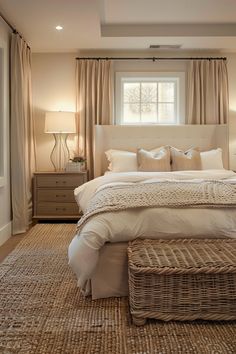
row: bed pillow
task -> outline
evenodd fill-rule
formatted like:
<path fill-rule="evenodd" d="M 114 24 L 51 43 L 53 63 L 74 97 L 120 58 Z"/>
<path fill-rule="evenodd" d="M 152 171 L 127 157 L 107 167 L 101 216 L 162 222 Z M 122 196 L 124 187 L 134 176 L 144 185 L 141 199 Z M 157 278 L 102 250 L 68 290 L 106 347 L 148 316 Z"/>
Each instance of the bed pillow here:
<path fill-rule="evenodd" d="M 216 148 L 218 149 L 215 149 L 203 152 L 200 153 L 201 159 L 202 168 L 203 170 L 210 169 L 224 169 L 223 165 L 222 156 L 222 149 L 220 148 Z"/>
<path fill-rule="evenodd" d="M 173 171 L 195 170 L 201 170 L 201 158 L 200 153 L 198 148 L 192 148 L 186 151 L 185 152 L 173 147 L 170 147 L 171 153 L 171 166 Z"/>
<path fill-rule="evenodd" d="M 171 169 L 170 160 L 170 150 L 168 146 L 166 147 L 165 146 L 149 151 L 147 151 L 143 149 L 138 149 L 137 153 L 137 157 L 138 169 L 140 171 L 152 172 L 157 171 L 163 172 L 172 170 Z"/>
<path fill-rule="evenodd" d="M 107 158 L 109 163 L 108 170 L 114 172 L 131 172 L 136 171 L 138 170 L 137 163 L 137 158 L 136 153 L 127 151 L 117 150 L 109 149 L 111 150 L 106 151 L 105 154 Z"/>

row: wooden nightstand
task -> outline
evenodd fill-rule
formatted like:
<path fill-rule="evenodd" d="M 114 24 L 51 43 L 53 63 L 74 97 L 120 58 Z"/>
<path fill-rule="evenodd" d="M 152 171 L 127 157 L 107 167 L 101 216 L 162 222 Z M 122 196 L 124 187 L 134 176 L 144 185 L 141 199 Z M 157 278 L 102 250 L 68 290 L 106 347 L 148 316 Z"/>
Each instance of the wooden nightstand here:
<path fill-rule="evenodd" d="M 87 181 L 87 170 L 82 172 L 75 173 L 61 172 L 38 172 L 34 173 L 33 211 L 33 219 L 37 221 L 41 219 L 63 219 L 78 220 L 80 216 L 79 213 L 79 209 L 74 197 L 74 189 Z"/>

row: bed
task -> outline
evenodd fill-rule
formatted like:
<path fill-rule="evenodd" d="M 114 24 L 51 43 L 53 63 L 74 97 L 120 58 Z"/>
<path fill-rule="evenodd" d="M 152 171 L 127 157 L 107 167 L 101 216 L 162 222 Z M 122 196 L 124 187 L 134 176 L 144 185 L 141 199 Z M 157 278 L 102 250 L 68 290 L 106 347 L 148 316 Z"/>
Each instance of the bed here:
<path fill-rule="evenodd" d="M 115 188 L 119 194 L 119 188 L 135 189 L 136 187 L 147 188 L 157 183 L 165 183 L 169 181 L 171 187 L 175 182 L 192 184 L 196 182 L 219 181 L 226 185 L 234 186 L 236 182 L 235 172 L 228 170 L 228 131 L 226 125 L 196 126 L 145 126 L 141 127 L 133 126 L 97 126 L 95 133 L 95 172 L 96 178 L 75 190 L 75 197 L 84 213 L 94 195 L 102 194 L 106 196 L 106 188 Z M 236 237 L 236 210 L 233 200 L 230 207 L 219 206 L 215 207 L 187 207 L 176 208 L 160 205 L 156 207 L 142 207 L 125 210 L 113 210 L 106 212 L 96 213 L 87 219 L 69 246 L 69 263 L 76 274 L 78 281 L 78 286 L 83 289 L 85 295 L 92 294 L 92 299 L 116 296 L 128 296 L 127 267 L 127 245 L 128 241 L 138 237 L 143 238 L 213 238 Z M 186 151 L 191 146 L 199 146 L 202 151 L 218 148 L 222 148 L 224 169 L 217 169 L 194 171 L 156 172 L 123 172 L 107 173 L 107 161 L 104 152 L 110 149 L 115 149 L 133 151 L 140 147 L 150 149 L 164 144 L 175 146 Z"/>

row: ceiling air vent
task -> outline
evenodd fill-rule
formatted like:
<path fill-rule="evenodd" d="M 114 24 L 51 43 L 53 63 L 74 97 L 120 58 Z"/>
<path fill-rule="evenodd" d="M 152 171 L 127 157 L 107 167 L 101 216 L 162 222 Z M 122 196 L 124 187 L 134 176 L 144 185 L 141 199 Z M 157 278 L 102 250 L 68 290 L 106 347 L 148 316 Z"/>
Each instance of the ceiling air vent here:
<path fill-rule="evenodd" d="M 164 50 L 171 49 L 179 49 L 183 46 L 181 45 L 150 45 L 149 48 L 152 49 L 166 49 Z"/>

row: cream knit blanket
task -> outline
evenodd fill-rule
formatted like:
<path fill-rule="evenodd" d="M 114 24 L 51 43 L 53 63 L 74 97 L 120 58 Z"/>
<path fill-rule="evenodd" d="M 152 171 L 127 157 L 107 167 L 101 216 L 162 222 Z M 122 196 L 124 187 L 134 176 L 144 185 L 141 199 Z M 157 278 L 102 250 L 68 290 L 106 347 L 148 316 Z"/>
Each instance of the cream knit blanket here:
<path fill-rule="evenodd" d="M 139 208 L 166 207 L 170 208 L 191 207 L 236 207 L 236 185 L 220 181 L 211 181 L 198 182 L 188 181 L 162 181 L 147 183 L 140 183 L 106 186 L 102 189 L 96 192 L 89 204 L 85 213 L 79 221 L 77 225 L 77 231 L 80 231 L 85 224 L 94 216 L 102 213 L 118 211 L 134 208 Z"/>

